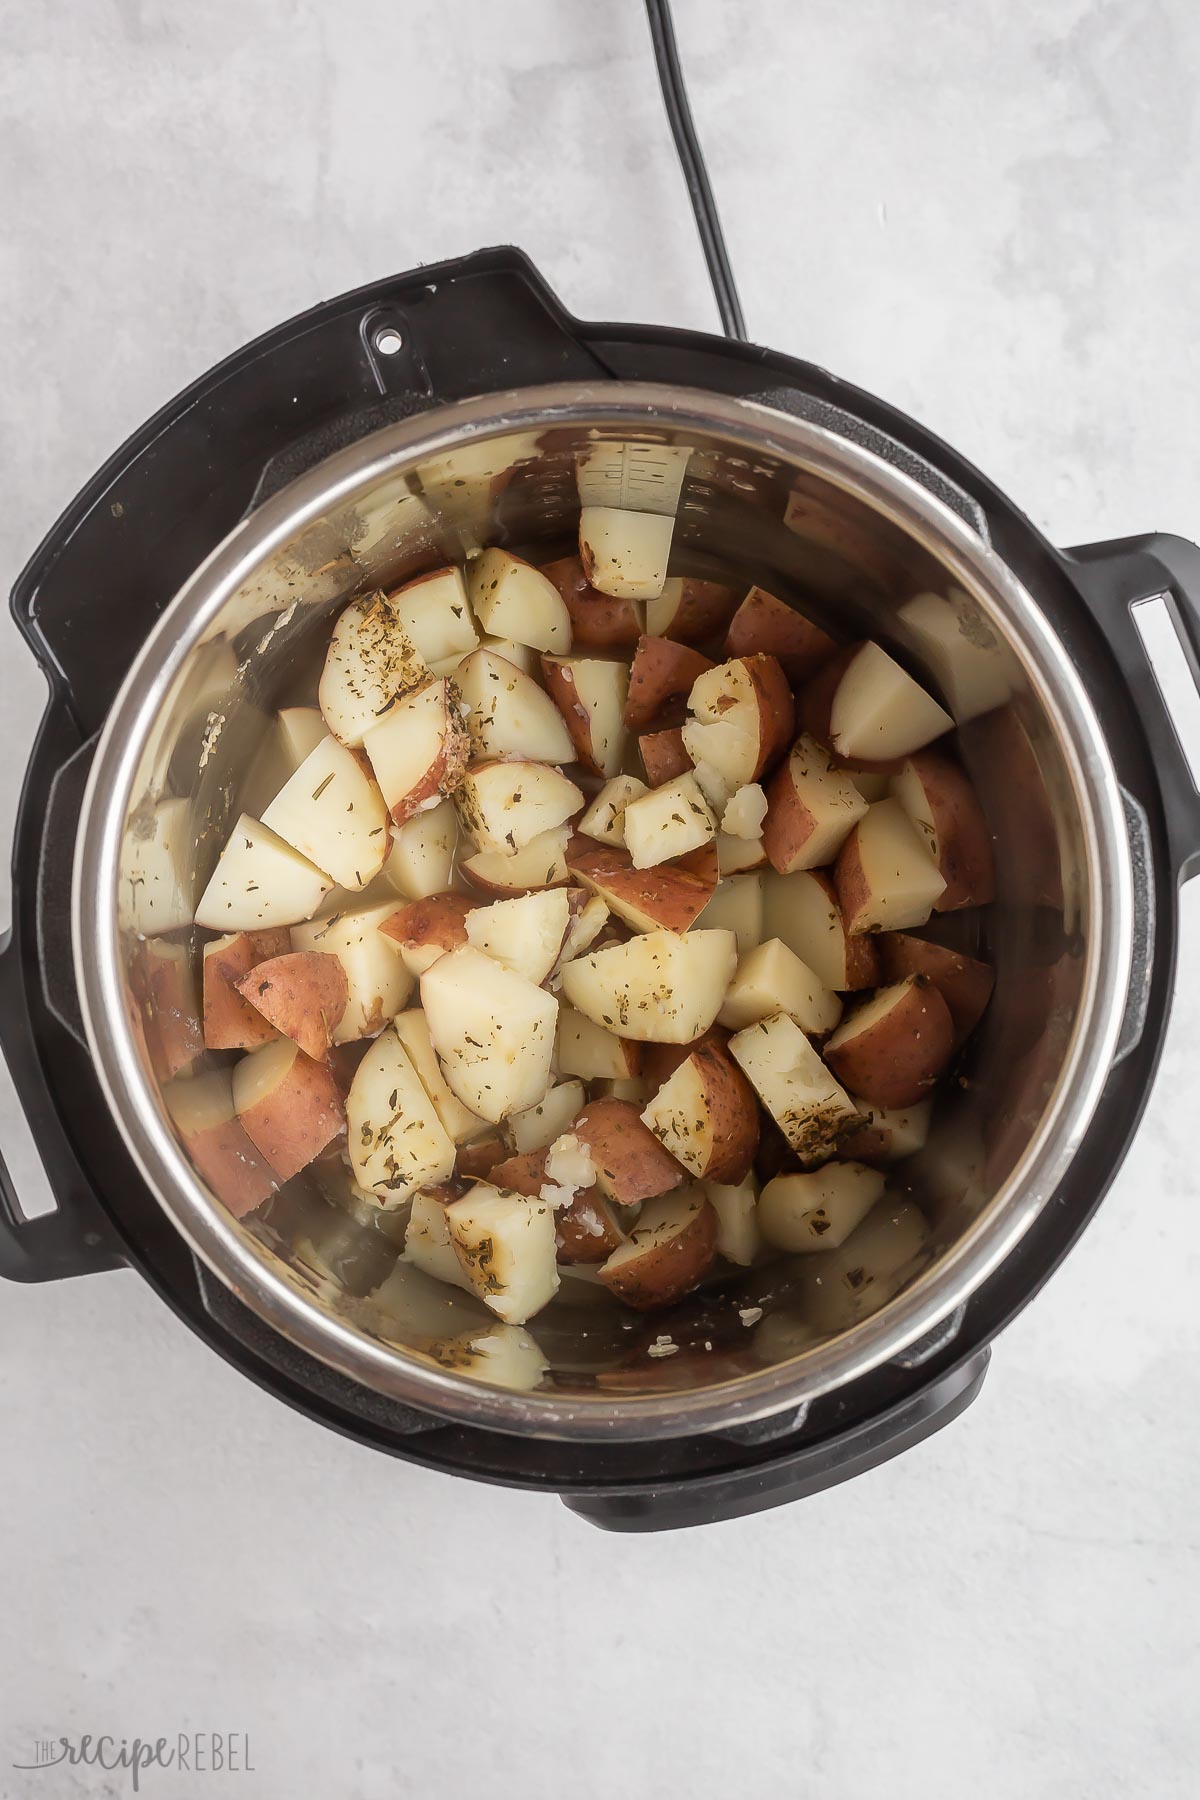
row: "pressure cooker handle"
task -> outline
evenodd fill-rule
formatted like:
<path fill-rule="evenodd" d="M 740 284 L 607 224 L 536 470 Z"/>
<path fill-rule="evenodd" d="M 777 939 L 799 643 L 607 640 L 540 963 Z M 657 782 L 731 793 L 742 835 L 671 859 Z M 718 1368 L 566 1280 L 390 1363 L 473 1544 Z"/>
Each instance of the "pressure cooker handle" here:
<path fill-rule="evenodd" d="M 1139 719 L 1149 738 L 1166 819 L 1171 856 L 1178 880 L 1187 881 L 1200 871 L 1200 797 L 1173 719 L 1133 614 L 1139 603 L 1162 598 L 1167 606 L 1193 679 L 1200 689 L 1200 546 L 1168 533 L 1150 535 L 1078 547 L 1066 553 L 1069 572 L 1120 662 Z"/>
<path fill-rule="evenodd" d="M 650 1482 L 623 1491 L 564 1496 L 567 1509 L 604 1530 L 631 1532 L 668 1530 L 732 1520 L 811 1496 L 879 1466 L 945 1427 L 969 1406 L 983 1385 L 991 1350 L 987 1346 L 891 1409 L 825 1439 L 799 1441 L 793 1449 L 774 1445 L 773 1453 L 734 1470 L 658 1486 Z"/>

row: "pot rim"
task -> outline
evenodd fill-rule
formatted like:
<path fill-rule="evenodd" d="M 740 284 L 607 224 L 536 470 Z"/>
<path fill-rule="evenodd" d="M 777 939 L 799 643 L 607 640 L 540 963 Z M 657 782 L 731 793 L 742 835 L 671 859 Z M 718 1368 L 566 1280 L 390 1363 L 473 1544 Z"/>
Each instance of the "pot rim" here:
<path fill-rule="evenodd" d="M 795 1408 L 873 1371 L 929 1332 L 968 1298 L 1005 1259 L 1052 1198 L 1093 1116 L 1116 1049 L 1130 975 L 1133 914 L 1132 867 L 1120 790 L 1104 736 L 1083 684 L 1033 597 L 990 545 L 946 503 L 870 450 L 820 426 L 733 396 L 646 381 L 536 386 L 443 405 L 369 435 L 303 474 L 241 522 L 209 555 L 166 608 L 130 670 L 105 723 L 84 797 L 75 854 L 72 909 L 74 960 L 84 1023 L 102 1090 L 131 1154 L 168 1219 L 206 1266 L 264 1321 L 303 1350 L 374 1391 L 462 1424 L 556 1439 L 639 1441 L 717 1430 Z M 456 1375 L 370 1337 L 347 1319 L 319 1309 L 294 1276 L 238 1225 L 202 1183 L 176 1142 L 139 1060 L 123 997 L 117 911 L 119 857 L 133 781 L 165 693 L 225 601 L 271 555 L 313 521 L 401 466 L 511 432 L 573 425 L 718 434 L 752 454 L 774 456 L 819 475 L 879 512 L 929 551 L 997 626 L 1053 722 L 1079 815 L 1089 879 L 1085 966 L 1077 1016 L 1053 1095 L 1021 1159 L 965 1234 L 894 1299 L 856 1326 L 786 1362 L 703 1389 L 621 1397 L 512 1392 Z"/>

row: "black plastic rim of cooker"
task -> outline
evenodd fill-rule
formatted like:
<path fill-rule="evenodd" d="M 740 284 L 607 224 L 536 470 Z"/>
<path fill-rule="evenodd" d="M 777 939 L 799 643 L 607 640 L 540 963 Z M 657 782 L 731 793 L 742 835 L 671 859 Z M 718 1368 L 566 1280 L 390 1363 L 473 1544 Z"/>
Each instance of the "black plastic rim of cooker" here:
<path fill-rule="evenodd" d="M 1161 533 L 1060 552 L 979 472 L 917 423 L 817 367 L 753 346 L 681 329 L 579 322 L 568 314 L 521 251 L 503 247 L 394 276 L 317 306 L 249 344 L 195 382 L 136 432 L 80 492 L 34 554 L 12 591 L 12 612 L 51 690 L 21 794 L 15 835 L 11 932 L 0 948 L 0 1040 L 58 1207 L 27 1221 L 0 1162 L 0 1275 L 28 1282 L 134 1266 L 193 1331 L 247 1376 L 311 1418 L 385 1452 L 450 1474 L 561 1495 L 572 1510 L 607 1529 L 654 1530 L 735 1517 L 822 1490 L 889 1459 L 956 1417 L 981 1388 L 993 1338 L 1050 1276 L 1098 1205 L 1138 1126 L 1160 1053 L 1174 977 L 1179 884 L 1200 867 L 1200 800 L 1130 610 L 1140 600 L 1165 597 L 1193 675 L 1200 681 L 1200 549 Z M 1134 980 L 1120 1054 L 1067 1178 L 1018 1247 L 952 1318 L 894 1361 L 798 1410 L 726 1432 L 646 1443 L 566 1442 L 474 1429 L 419 1412 L 343 1378 L 271 1331 L 198 1262 L 158 1206 L 127 1152 L 92 1069 L 75 992 L 70 935 L 71 864 L 80 806 L 97 735 L 122 680 L 156 617 L 211 549 L 265 496 L 363 434 L 453 399 L 570 380 L 651 380 L 752 398 L 864 441 L 982 522 L 996 549 L 1036 598 L 1085 682 L 1104 728 L 1132 823 L 1141 900 Z"/>

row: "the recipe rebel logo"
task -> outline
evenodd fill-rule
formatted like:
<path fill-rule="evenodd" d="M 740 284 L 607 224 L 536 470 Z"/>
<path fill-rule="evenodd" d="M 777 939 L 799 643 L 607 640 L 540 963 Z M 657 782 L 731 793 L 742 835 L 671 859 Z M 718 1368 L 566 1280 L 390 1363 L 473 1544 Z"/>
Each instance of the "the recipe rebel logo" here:
<path fill-rule="evenodd" d="M 35 1740 L 32 1759 L 12 1761 L 13 1769 L 34 1772 L 66 1767 L 93 1767 L 108 1772 L 126 1772 L 133 1793 L 141 1792 L 141 1777 L 147 1770 L 209 1774 L 256 1773 L 248 1734 L 231 1732 L 196 1732 L 146 1739 L 87 1734 L 74 1739 L 63 1736 Z"/>

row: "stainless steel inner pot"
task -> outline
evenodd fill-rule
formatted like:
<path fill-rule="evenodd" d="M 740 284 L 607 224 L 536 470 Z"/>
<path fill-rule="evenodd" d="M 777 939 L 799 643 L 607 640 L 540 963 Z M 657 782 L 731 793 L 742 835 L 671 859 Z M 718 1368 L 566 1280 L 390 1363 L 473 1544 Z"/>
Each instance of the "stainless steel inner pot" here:
<path fill-rule="evenodd" d="M 1039 606 L 977 530 L 918 481 L 847 438 L 745 401 L 660 385 L 543 386 L 440 408 L 361 440 L 271 497 L 219 546 L 166 609 L 114 704 L 94 765 L 77 843 L 74 932 L 78 983 L 96 1068 L 124 1137 L 165 1213 L 205 1263 L 274 1329 L 363 1385 L 458 1420 L 542 1436 L 656 1438 L 724 1427 L 794 1407 L 891 1359 L 946 1318 L 1005 1257 L 1053 1194 L 1085 1132 L 1113 1057 L 1129 980 L 1132 915 L 1131 859 L 1119 789 L 1094 709 Z M 993 958 L 998 986 L 961 1081 L 939 1100 L 927 1148 L 895 1169 L 885 1207 L 918 1206 L 928 1228 L 923 1244 L 862 1282 L 860 1248 L 792 1259 L 732 1277 L 734 1308 L 713 1301 L 720 1337 L 711 1354 L 647 1358 L 655 1333 L 623 1320 L 601 1289 L 573 1279 L 529 1328 L 551 1367 L 538 1389 L 524 1392 L 464 1373 L 448 1348 L 490 1323 L 482 1307 L 397 1261 L 397 1231 L 353 1205 L 329 1164 L 305 1173 L 240 1224 L 214 1199 L 178 1143 L 138 1018 L 146 946 L 188 945 L 191 913 L 233 818 L 270 797 L 270 723 L 276 707 L 310 697 L 332 618 L 353 593 L 396 582 L 498 540 L 536 559 L 571 549 L 579 509 L 578 456 L 600 442 L 619 446 L 620 503 L 661 510 L 682 473 L 672 570 L 763 584 L 801 603 L 841 638 L 875 635 L 952 702 L 898 608 L 922 591 L 953 598 L 967 634 L 996 648 L 1007 698 L 959 727 L 960 749 L 984 799 L 996 839 L 999 897 L 985 916 L 949 915 L 945 939 Z M 692 1307 L 702 1333 L 707 1300 Z"/>

